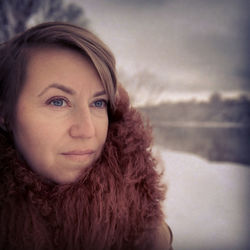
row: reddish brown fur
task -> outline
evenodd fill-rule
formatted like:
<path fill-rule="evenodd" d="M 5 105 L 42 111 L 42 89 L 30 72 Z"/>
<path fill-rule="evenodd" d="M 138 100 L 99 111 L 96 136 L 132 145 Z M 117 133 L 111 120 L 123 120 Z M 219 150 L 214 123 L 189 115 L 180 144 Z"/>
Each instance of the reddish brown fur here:
<path fill-rule="evenodd" d="M 0 150 L 0 231 L 0 249 L 36 250 L 53 249 L 67 250 L 90 249 L 151 249 L 155 236 L 156 229 L 163 219 L 160 204 L 164 197 L 164 190 L 159 183 L 159 176 L 156 171 L 156 162 L 151 155 L 150 147 L 151 141 L 151 133 L 149 129 L 144 128 L 143 122 L 138 112 L 129 106 L 129 102 L 126 92 L 120 89 L 119 98 L 117 108 L 110 121 L 108 137 L 101 158 L 93 166 L 86 169 L 74 184 L 58 185 L 44 181 L 29 169 L 18 157 L 11 144 L 1 139 Z"/>

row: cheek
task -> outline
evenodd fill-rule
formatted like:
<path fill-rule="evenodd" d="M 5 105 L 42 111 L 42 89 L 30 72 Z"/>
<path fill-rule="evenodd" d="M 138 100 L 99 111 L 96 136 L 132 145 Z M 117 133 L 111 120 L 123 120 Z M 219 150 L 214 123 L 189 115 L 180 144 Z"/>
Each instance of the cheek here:
<path fill-rule="evenodd" d="M 106 141 L 108 130 L 109 125 L 108 116 L 104 123 L 102 127 L 103 135 L 104 143 Z"/>
<path fill-rule="evenodd" d="M 45 124 L 37 117 L 27 114 L 22 116 L 17 116 L 16 121 L 16 126 L 13 131 L 15 143 L 19 150 L 27 160 L 36 159 L 40 155 L 43 150 L 45 152 L 51 149 L 51 142 L 53 142 L 57 131 L 52 131 L 48 128 L 47 124 Z"/>
<path fill-rule="evenodd" d="M 46 125 L 38 120 L 33 120 L 26 118 L 28 119 L 18 119 L 19 123 L 15 130 L 14 135 L 15 143 L 18 150 L 21 154 L 31 169 L 35 170 L 34 171 L 43 175 L 46 175 L 47 172 L 46 167 L 52 165 L 54 161 L 53 155 L 55 142 L 57 137 L 56 131 L 52 131 L 48 129 Z"/>
<path fill-rule="evenodd" d="M 19 123 L 14 132 L 14 137 L 15 143 L 19 151 L 23 154 L 24 158 L 28 159 L 35 158 L 41 148 L 41 146 L 43 143 L 42 137 L 43 138 L 41 131 L 35 128 L 37 127 L 29 126 L 32 124 L 25 124 Z"/>
<path fill-rule="evenodd" d="M 97 135 L 99 143 L 100 144 L 102 145 L 100 146 L 103 146 L 106 140 L 108 129 L 109 122 L 108 121 L 108 117 L 102 120 L 103 121 L 98 121 L 96 124 Z"/>

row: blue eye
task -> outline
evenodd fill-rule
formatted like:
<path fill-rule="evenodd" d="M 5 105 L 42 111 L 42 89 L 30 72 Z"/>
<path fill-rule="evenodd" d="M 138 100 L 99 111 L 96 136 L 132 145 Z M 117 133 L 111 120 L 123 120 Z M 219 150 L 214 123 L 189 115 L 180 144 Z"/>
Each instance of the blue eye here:
<path fill-rule="evenodd" d="M 57 99 L 52 101 L 49 103 L 55 106 L 63 106 L 63 105 L 65 101 L 62 99 Z"/>
<path fill-rule="evenodd" d="M 94 106 L 98 108 L 105 108 L 107 105 L 107 101 L 105 100 L 98 100 L 94 102 Z"/>
<path fill-rule="evenodd" d="M 66 107 L 64 106 L 69 105 L 69 101 L 67 100 L 64 99 L 66 98 L 58 97 L 53 97 L 49 99 L 46 103 L 48 105 L 56 107 Z"/>

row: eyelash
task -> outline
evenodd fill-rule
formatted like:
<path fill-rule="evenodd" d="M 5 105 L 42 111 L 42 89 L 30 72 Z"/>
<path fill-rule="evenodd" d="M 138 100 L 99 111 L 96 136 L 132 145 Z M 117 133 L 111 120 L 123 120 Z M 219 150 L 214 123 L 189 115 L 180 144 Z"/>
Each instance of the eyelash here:
<path fill-rule="evenodd" d="M 67 106 L 71 106 L 69 100 L 67 98 L 60 96 L 56 96 L 54 97 L 53 97 L 47 100 L 46 103 L 46 104 L 57 108 L 58 107 L 64 107 L 64 105 L 53 105 L 52 102 L 59 101 L 63 101 L 65 102 Z"/>
<path fill-rule="evenodd" d="M 99 106 L 94 106 L 95 108 L 99 108 L 103 109 L 107 107 L 108 101 L 104 99 L 100 99 L 96 100 L 92 103 L 95 104 L 98 102 L 102 102 L 103 105 L 101 107 Z"/>
<path fill-rule="evenodd" d="M 65 102 L 67 106 L 71 107 L 70 102 L 67 98 L 60 96 L 55 96 L 53 97 L 48 99 L 46 102 L 47 105 L 57 108 L 64 107 L 64 105 L 53 105 L 52 102 L 59 101 L 63 101 Z M 109 102 L 105 99 L 100 99 L 93 101 L 91 105 L 92 107 L 97 108 L 103 109 L 107 107 L 108 103 Z M 102 102 L 102 106 L 96 106 L 94 105 L 98 102 Z"/>

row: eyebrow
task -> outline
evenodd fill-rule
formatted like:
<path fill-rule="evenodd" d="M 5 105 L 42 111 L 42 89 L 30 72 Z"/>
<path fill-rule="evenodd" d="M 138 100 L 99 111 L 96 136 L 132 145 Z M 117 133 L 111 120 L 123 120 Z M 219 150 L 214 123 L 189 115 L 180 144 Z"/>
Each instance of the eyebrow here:
<path fill-rule="evenodd" d="M 76 92 L 72 89 L 67 87 L 61 84 L 55 83 L 50 84 L 48 87 L 47 87 L 38 95 L 39 97 L 43 95 L 48 89 L 53 88 L 59 89 L 63 91 L 64 92 L 69 93 L 67 94 L 74 95 Z"/>
<path fill-rule="evenodd" d="M 98 97 L 103 95 L 107 95 L 105 90 L 101 90 L 103 91 L 96 92 L 93 97 Z"/>
<path fill-rule="evenodd" d="M 56 83 L 52 83 L 54 84 L 51 84 L 47 87 L 38 95 L 39 97 L 43 95 L 48 89 L 53 88 L 59 89 L 71 95 L 74 95 L 76 92 L 72 89 L 61 84 Z M 101 90 L 101 91 L 96 92 L 93 97 L 98 97 L 103 95 L 107 95 L 106 91 L 105 90 Z"/>

